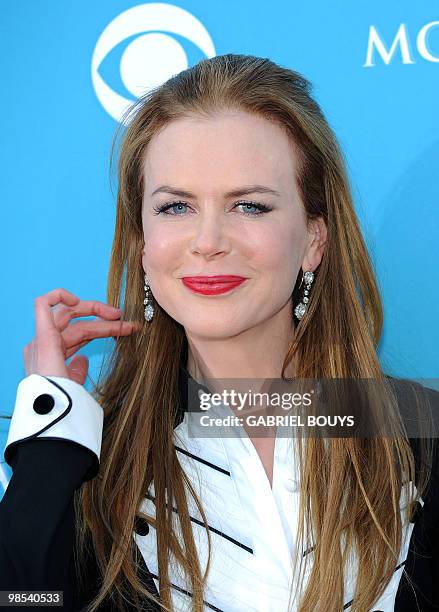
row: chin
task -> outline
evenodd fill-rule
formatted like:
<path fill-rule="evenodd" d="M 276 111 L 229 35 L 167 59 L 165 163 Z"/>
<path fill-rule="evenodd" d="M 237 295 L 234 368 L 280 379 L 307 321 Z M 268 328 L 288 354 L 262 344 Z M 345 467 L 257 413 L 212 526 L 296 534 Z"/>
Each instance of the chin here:
<path fill-rule="evenodd" d="M 237 334 L 244 328 L 241 326 L 231 326 L 227 321 L 227 317 L 222 317 L 219 319 L 205 318 L 204 320 L 196 319 L 189 319 L 179 320 L 188 335 L 191 336 L 203 337 L 207 339 L 224 339 Z"/>

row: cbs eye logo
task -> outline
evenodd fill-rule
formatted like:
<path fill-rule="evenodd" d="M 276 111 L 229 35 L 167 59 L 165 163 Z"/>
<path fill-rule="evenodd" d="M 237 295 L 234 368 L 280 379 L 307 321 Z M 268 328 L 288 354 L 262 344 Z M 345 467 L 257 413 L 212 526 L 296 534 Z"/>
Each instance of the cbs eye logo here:
<path fill-rule="evenodd" d="M 93 52 L 91 70 L 92 83 L 98 100 L 111 117 L 120 123 L 123 113 L 136 101 L 118 93 L 105 82 L 98 71 L 105 58 L 118 45 L 126 39 L 132 39 L 126 47 L 120 59 L 120 78 L 126 90 L 136 98 L 147 92 L 188 67 L 188 55 L 183 45 L 185 41 L 190 43 L 208 58 L 215 56 L 216 52 L 211 38 L 204 25 L 189 12 L 179 7 L 165 3 L 149 3 L 133 7 L 120 14 L 108 24 L 98 39 Z"/>

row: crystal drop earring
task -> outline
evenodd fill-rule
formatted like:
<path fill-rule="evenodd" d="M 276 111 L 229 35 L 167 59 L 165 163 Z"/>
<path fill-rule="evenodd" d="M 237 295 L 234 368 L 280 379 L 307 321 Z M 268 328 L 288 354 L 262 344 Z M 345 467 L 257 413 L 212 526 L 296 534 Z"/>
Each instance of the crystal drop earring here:
<path fill-rule="evenodd" d="M 302 276 L 302 281 L 300 287 L 305 280 L 305 287 L 303 292 L 303 296 L 300 303 L 295 307 L 294 313 L 299 320 L 302 318 L 306 311 L 307 305 L 309 301 L 309 293 L 311 285 L 314 279 L 314 275 L 312 271 L 306 271 Z"/>
<path fill-rule="evenodd" d="M 144 275 L 145 285 L 144 283 L 145 297 L 144 302 L 145 308 L 144 312 L 145 320 L 149 322 L 151 321 L 154 315 L 154 308 L 152 302 L 149 297 L 149 289 L 150 289 L 148 281 L 147 274 Z"/>

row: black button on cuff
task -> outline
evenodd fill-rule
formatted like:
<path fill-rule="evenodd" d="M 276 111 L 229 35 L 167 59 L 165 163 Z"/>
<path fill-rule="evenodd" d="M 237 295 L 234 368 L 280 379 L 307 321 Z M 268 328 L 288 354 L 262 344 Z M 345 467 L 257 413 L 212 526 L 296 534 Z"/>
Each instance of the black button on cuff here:
<path fill-rule="evenodd" d="M 40 395 L 34 400 L 33 404 L 33 408 L 36 413 L 41 415 L 48 414 L 53 408 L 55 404 L 55 400 L 53 396 L 45 393 Z"/>
<path fill-rule="evenodd" d="M 143 536 L 147 535 L 149 532 L 149 525 L 145 519 L 141 517 L 136 517 L 135 521 L 134 530 L 138 535 Z"/>

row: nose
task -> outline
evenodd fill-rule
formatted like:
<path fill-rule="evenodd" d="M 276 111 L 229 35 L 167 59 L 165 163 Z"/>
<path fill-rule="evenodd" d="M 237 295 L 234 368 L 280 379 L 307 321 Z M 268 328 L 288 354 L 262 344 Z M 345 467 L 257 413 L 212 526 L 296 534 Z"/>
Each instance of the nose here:
<path fill-rule="evenodd" d="M 225 227 L 220 212 L 213 210 L 200 213 L 195 223 L 194 235 L 191 241 L 190 248 L 192 253 L 198 253 L 205 256 L 212 256 L 221 253 L 226 253 L 230 251 L 231 246 L 231 242 Z"/>

